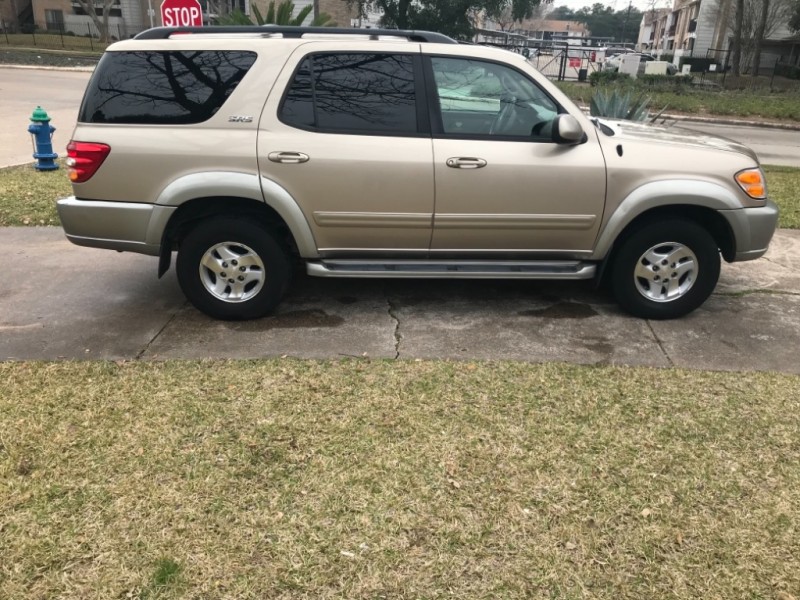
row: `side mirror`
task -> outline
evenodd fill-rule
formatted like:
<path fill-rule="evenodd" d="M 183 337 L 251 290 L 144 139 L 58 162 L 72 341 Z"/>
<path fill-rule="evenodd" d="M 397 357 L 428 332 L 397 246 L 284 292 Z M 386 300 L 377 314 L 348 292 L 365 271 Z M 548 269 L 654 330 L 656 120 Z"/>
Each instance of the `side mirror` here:
<path fill-rule="evenodd" d="M 586 135 L 577 119 L 569 114 L 558 114 L 552 124 L 552 141 L 559 144 L 575 145 L 586 141 Z"/>

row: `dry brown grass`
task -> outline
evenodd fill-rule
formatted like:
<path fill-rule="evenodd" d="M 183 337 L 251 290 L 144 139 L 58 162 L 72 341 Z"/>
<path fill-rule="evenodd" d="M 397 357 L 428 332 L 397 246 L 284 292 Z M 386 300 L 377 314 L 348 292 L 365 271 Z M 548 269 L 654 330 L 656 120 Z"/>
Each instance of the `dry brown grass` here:
<path fill-rule="evenodd" d="M 615 598 L 792 598 L 800 595 L 800 378 L 786 375 L 499 363 L 274 361 L 223 362 L 0 364 L 0 598 Z"/>

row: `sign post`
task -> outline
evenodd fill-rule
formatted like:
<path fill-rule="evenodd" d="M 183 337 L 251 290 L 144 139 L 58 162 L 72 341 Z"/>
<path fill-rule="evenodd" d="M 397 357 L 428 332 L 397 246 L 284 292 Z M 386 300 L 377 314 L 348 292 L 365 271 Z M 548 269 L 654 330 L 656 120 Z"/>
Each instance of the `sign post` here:
<path fill-rule="evenodd" d="M 162 24 L 167 27 L 203 27 L 202 9 L 199 0 L 163 0 L 160 7 Z"/>

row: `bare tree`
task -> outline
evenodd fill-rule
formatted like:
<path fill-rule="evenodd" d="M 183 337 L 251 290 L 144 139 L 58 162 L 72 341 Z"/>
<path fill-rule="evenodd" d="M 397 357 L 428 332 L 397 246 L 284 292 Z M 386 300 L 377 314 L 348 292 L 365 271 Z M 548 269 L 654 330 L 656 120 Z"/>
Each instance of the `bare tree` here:
<path fill-rule="evenodd" d="M 732 61 L 732 74 L 737 77 L 741 74 L 741 60 L 743 36 L 744 12 L 745 0 L 736 0 L 735 20 L 733 30 L 733 41 L 731 63 Z"/>
<path fill-rule="evenodd" d="M 735 11 L 727 11 L 728 1 L 724 0 L 716 0 L 716 16 L 723 21 L 722 25 L 731 35 L 731 70 L 733 75 L 750 72 L 757 46 L 788 23 L 794 6 L 794 0 L 735 0 Z"/>
<path fill-rule="evenodd" d="M 76 0 L 83 10 L 91 19 L 98 31 L 100 43 L 109 43 L 109 13 L 112 6 L 117 0 L 102 0 L 101 15 L 97 13 L 97 3 L 93 0 Z"/>
<path fill-rule="evenodd" d="M 496 14 L 493 20 L 503 32 L 510 30 L 515 22 L 513 15 L 512 7 L 509 4 Z"/>
<path fill-rule="evenodd" d="M 761 53 L 769 14 L 770 0 L 762 0 L 763 4 L 759 21 L 755 33 L 755 46 L 752 65 L 752 76 L 756 78 L 759 74 L 759 71 L 761 59 Z"/>

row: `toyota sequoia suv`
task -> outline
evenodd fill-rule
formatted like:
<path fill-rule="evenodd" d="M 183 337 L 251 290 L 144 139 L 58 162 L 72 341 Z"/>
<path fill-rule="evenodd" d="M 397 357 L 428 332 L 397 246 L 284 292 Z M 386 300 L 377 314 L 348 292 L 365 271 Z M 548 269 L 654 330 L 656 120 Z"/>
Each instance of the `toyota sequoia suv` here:
<path fill-rule="evenodd" d="M 263 317 L 275 308 L 287 288 L 294 260 L 302 260 L 309 275 L 324 277 L 606 280 L 622 309 L 645 319 L 682 317 L 705 302 L 717 283 L 721 261 L 747 261 L 764 255 L 775 229 L 779 211 L 767 196 L 766 181 L 755 153 L 737 142 L 692 132 L 589 118 L 522 57 L 503 50 L 462 44 L 435 32 L 257 26 L 153 29 L 108 47 L 88 84 L 67 156 L 74 195 L 57 203 L 67 239 L 79 245 L 158 256 L 158 276 L 165 274 L 176 251 L 177 278 L 186 296 L 198 309 L 220 320 Z"/>

